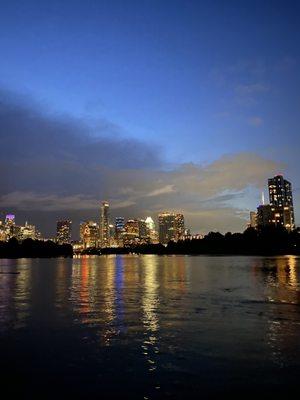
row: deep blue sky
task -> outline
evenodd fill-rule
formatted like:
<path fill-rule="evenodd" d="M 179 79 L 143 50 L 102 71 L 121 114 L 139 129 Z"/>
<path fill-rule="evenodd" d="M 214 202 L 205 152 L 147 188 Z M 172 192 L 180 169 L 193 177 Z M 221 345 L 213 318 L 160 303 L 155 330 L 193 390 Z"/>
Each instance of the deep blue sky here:
<path fill-rule="evenodd" d="M 49 119 L 59 119 L 60 129 L 63 124 L 86 126 L 79 129 L 78 136 L 92 136 L 100 141 L 113 138 L 120 142 L 127 141 L 132 148 L 159 156 L 150 168 L 173 173 L 185 163 L 192 163 L 203 168 L 212 166 L 226 155 L 236 156 L 247 153 L 280 164 L 263 172 L 263 178 L 272 172 L 283 172 L 295 185 L 295 197 L 299 199 L 298 153 L 300 141 L 299 127 L 300 87 L 300 2 L 295 1 L 95 1 L 2 1 L 0 17 L 0 84 L 6 98 L 17 109 L 24 107 Z M 229 203 L 216 205 L 217 209 L 233 208 L 244 212 L 255 207 L 262 179 L 258 172 L 257 181 L 245 177 L 245 185 L 215 188 L 213 196 L 242 189 Z M 63 186 L 42 191 L 46 195 L 68 196 L 72 195 L 111 196 L 111 191 L 105 189 L 91 193 L 81 193 L 78 188 L 65 191 Z M 162 196 L 157 203 L 143 206 L 143 200 L 132 200 L 138 203 L 140 213 L 157 211 L 159 207 L 168 208 L 169 198 Z M 28 142 L 23 144 L 32 148 L 32 133 L 35 128 L 23 130 L 21 124 L 13 139 L 28 135 Z M 166 186 L 168 178 L 153 176 L 153 191 Z M 51 148 L 42 131 L 37 139 L 57 157 L 57 144 Z M 14 187 L 8 186 L 1 195 L 27 190 L 16 182 Z M 202 229 L 225 229 L 228 221 L 225 217 L 223 225 L 204 223 Z M 126 155 L 121 148 L 120 157 L 124 162 L 121 166 L 111 163 L 110 168 L 126 169 Z M 41 193 L 41 187 L 35 188 L 29 173 L 28 178 L 31 193 Z M 137 169 L 150 169 L 148 163 L 137 163 Z M 202 201 L 208 200 L 199 188 L 199 209 Z M 176 188 L 176 181 L 172 181 L 174 196 L 184 189 Z M 1 131 L 2 138 L 10 133 L 5 124 Z M 129 156 L 131 169 L 136 158 Z M 115 202 L 125 199 L 116 194 Z M 174 208 L 180 207 L 179 199 L 177 204 L 169 204 Z M 240 224 L 234 223 L 231 229 L 238 229 Z M 23 212 L 19 204 L 13 210 Z M 198 195 L 190 192 L 190 198 Z M 8 206 L 4 200 L 2 208 Z M 99 177 L 99 184 L 105 186 Z M 103 164 L 99 156 L 99 166 Z M 248 188 L 249 184 L 257 189 Z"/>

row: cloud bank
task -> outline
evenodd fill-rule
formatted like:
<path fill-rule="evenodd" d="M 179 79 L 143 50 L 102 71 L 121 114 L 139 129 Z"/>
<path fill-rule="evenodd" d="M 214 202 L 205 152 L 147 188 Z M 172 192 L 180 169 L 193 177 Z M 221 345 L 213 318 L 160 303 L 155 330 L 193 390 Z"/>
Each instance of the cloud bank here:
<path fill-rule="evenodd" d="M 98 121 L 96 128 L 81 120 L 47 113 L 31 102 L 6 91 L 2 90 L 0 94 L 0 166 L 1 170 L 0 183 L 0 209 L 4 212 L 10 210 L 23 217 L 33 218 L 42 230 L 49 232 L 55 228 L 55 218 L 72 216 L 76 225 L 82 218 L 98 218 L 99 201 L 107 198 L 111 203 L 112 215 L 136 216 L 155 215 L 162 210 L 180 210 L 185 212 L 187 223 L 193 231 L 226 230 L 240 230 L 244 228 L 247 211 L 247 200 L 246 191 L 249 186 L 259 188 L 264 187 L 267 177 L 277 172 L 280 166 L 272 160 L 267 160 L 254 153 L 244 153 L 225 155 L 211 163 L 206 165 L 191 163 L 168 166 L 163 157 L 163 150 L 154 143 L 146 143 L 123 136 L 120 128 L 105 120 Z M 241 203 L 237 207 L 237 199 Z"/>

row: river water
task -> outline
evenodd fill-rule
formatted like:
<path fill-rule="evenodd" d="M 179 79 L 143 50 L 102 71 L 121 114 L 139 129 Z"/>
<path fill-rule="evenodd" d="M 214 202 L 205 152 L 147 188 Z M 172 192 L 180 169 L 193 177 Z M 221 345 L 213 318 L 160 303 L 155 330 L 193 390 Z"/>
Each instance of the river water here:
<path fill-rule="evenodd" d="M 227 394 L 233 397 L 251 398 L 288 397 L 292 390 L 299 387 L 300 365 L 300 259 L 294 256 L 274 257 L 255 257 L 118 255 L 67 259 L 34 259 L 0 260 L 0 358 L 2 390 L 9 389 L 11 395 L 17 394 L 20 399 L 44 398 L 99 399 L 121 398 L 144 399 L 218 398 Z"/>

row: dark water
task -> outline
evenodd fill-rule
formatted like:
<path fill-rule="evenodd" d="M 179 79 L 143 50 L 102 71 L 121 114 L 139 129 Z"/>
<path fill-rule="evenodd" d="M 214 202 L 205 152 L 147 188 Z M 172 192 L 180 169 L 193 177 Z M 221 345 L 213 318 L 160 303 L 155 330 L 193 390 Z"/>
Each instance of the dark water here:
<path fill-rule="evenodd" d="M 83 398 L 129 398 L 136 399 L 179 398 L 220 398 L 227 394 L 240 398 L 251 397 L 262 398 L 289 397 L 294 388 L 298 391 L 300 372 L 300 259 L 293 256 L 271 258 L 251 257 L 125 256 L 108 256 L 99 258 L 27 260 L 0 260 L 0 341 L 1 389 L 10 389 L 10 395 L 18 394 L 20 399 L 44 398 Z"/>

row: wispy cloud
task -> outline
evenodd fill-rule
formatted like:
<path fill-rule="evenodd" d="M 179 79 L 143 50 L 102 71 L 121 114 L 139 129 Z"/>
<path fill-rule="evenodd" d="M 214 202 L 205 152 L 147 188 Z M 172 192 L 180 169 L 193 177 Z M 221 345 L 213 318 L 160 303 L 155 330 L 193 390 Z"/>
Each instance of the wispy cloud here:
<path fill-rule="evenodd" d="M 174 186 L 175 185 L 167 185 L 161 188 L 157 189 L 156 189 L 146 194 L 146 197 L 153 197 L 162 195 L 172 193 L 175 191 Z"/>
<path fill-rule="evenodd" d="M 19 210 L 32 211 L 38 210 L 43 211 L 59 211 L 94 210 L 99 208 L 100 202 L 93 198 L 85 196 L 80 194 L 68 196 L 61 196 L 54 194 L 42 194 L 35 192 L 24 192 L 16 191 L 0 196 L 0 207 L 5 208 L 10 208 Z"/>
<path fill-rule="evenodd" d="M 263 93 L 265 93 L 269 91 L 269 87 L 268 86 L 261 83 L 254 83 L 250 84 L 240 84 L 235 87 L 235 92 L 239 95 L 245 96 Z"/>
<path fill-rule="evenodd" d="M 248 121 L 250 125 L 257 127 L 261 126 L 263 123 L 263 119 L 261 117 L 257 116 L 253 116 L 249 118 Z"/>

